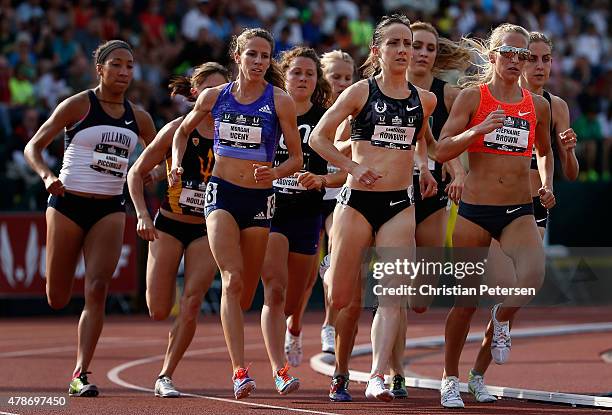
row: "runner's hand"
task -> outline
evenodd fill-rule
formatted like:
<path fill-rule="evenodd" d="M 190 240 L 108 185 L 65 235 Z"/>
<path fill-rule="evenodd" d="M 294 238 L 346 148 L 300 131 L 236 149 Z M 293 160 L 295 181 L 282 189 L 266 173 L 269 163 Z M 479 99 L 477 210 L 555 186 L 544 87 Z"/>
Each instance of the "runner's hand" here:
<path fill-rule="evenodd" d="M 492 132 L 499 128 L 503 127 L 503 123 L 505 119 L 505 114 L 499 105 L 498 109 L 489 113 L 485 119 L 479 124 L 473 127 L 473 131 L 480 135 L 481 134 L 487 134 Z"/>
<path fill-rule="evenodd" d="M 425 170 L 421 171 L 419 177 L 419 186 L 422 199 L 428 198 L 436 195 L 438 190 L 437 186 L 437 182 L 429 170 L 425 169 Z"/>
<path fill-rule="evenodd" d="M 156 229 L 150 216 L 147 213 L 146 217 L 138 217 L 137 228 L 137 232 L 138 236 L 144 240 L 148 241 L 152 241 L 158 238 L 158 234 Z"/>
<path fill-rule="evenodd" d="M 324 180 L 322 176 L 317 175 L 310 172 L 303 172 L 298 175 L 297 180 L 301 185 L 305 187 L 309 190 L 321 190 L 324 184 Z"/>
<path fill-rule="evenodd" d="M 269 166 L 257 164 L 253 164 L 254 170 L 254 178 L 256 182 L 269 182 L 271 186 L 272 181 L 278 178 L 277 176 L 276 169 Z"/>
<path fill-rule="evenodd" d="M 566 152 L 573 151 L 576 146 L 577 140 L 577 136 L 573 129 L 571 128 L 570 128 L 565 131 L 559 134 L 563 148 Z"/>
<path fill-rule="evenodd" d="M 547 189 L 549 188 L 541 187 L 538 192 L 540 197 L 540 202 L 546 209 L 550 209 L 555 206 L 556 202 L 555 197 L 551 190 Z"/>
<path fill-rule="evenodd" d="M 462 192 L 464 186 L 465 178 L 465 174 L 456 174 L 452 181 L 447 185 L 445 190 L 452 201 L 456 204 L 458 204 L 461 198 Z"/>
<path fill-rule="evenodd" d="M 360 164 L 356 164 L 348 173 L 355 178 L 359 183 L 368 187 L 373 187 L 376 181 L 383 177 L 379 173 L 374 170 Z"/>
<path fill-rule="evenodd" d="M 171 187 L 179 183 L 180 183 L 182 174 L 184 173 L 184 169 L 182 167 L 176 166 L 173 165 L 170 172 L 168 176 L 168 181 L 169 187 Z"/>
<path fill-rule="evenodd" d="M 53 195 L 58 196 L 63 196 L 65 192 L 65 187 L 61 181 L 54 175 L 52 175 L 43 180 L 45 185 L 46 191 Z"/>

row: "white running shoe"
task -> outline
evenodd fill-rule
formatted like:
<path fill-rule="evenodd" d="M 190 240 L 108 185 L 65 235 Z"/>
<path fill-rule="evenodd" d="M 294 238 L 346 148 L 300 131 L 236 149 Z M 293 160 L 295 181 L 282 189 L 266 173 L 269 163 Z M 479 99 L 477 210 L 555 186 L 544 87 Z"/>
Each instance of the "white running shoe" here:
<path fill-rule="evenodd" d="M 494 402 L 498 399 L 496 397 L 490 394 L 484 382 L 483 376 L 479 375 L 474 375 L 471 370 L 468 375 L 468 389 L 470 393 L 474 396 L 477 402 L 484 403 L 489 403 Z"/>
<path fill-rule="evenodd" d="M 329 254 L 326 254 L 320 264 L 319 271 L 319 275 L 321 279 L 323 279 L 326 272 L 329 268 L 331 259 Z"/>
<path fill-rule="evenodd" d="M 455 376 L 448 376 L 442 380 L 440 392 L 441 394 L 441 405 L 446 408 L 464 408 L 465 406 L 460 395 L 459 386 L 459 379 Z"/>
<path fill-rule="evenodd" d="M 494 306 L 491 311 L 493 326 L 493 337 L 491 345 L 491 351 L 492 357 L 496 364 L 502 365 L 508 360 L 510 352 L 511 346 L 510 325 L 509 321 L 503 322 L 499 322 L 496 318 L 496 312 L 502 304 L 500 303 Z"/>
<path fill-rule="evenodd" d="M 155 396 L 165 398 L 174 398 L 180 396 L 180 392 L 176 390 L 174 386 L 170 377 L 166 376 L 162 376 L 156 380 L 155 385 Z"/>
<path fill-rule="evenodd" d="M 366 398 L 370 399 L 374 399 L 386 402 L 390 402 L 394 399 L 394 395 L 386 386 L 384 382 L 384 376 L 381 374 L 375 374 L 369 379 L 365 393 Z"/>
<path fill-rule="evenodd" d="M 286 331 L 284 348 L 289 366 L 296 367 L 300 365 L 303 357 L 302 344 L 302 333 L 298 336 L 292 335 L 288 330 Z"/>
<path fill-rule="evenodd" d="M 326 325 L 321 327 L 321 338 L 322 352 L 334 354 L 335 352 L 335 328 L 330 325 Z"/>

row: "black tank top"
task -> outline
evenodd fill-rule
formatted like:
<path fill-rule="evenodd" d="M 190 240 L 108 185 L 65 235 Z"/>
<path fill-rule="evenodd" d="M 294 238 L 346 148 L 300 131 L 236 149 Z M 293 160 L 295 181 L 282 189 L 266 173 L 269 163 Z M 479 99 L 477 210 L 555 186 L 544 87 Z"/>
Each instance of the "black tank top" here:
<path fill-rule="evenodd" d="M 553 152 L 554 160 L 558 159 L 558 155 L 557 151 L 558 151 L 556 144 L 556 130 L 554 127 L 553 117 L 552 98 L 548 91 L 544 90 L 543 93 L 543 97 L 548 101 L 550 109 L 550 131 L 551 147 Z M 538 170 L 535 146 L 534 146 L 532 151 L 531 164 L 531 169 Z"/>
<path fill-rule="evenodd" d="M 367 101 L 362 109 L 352 122 L 351 140 L 355 141 L 364 140 L 369 140 L 372 145 L 387 148 L 401 150 L 411 150 L 422 127 L 423 117 L 423 110 L 417 89 L 411 83 L 407 83 L 411 93 L 409 97 L 404 99 L 395 99 L 384 95 L 378 86 L 375 79 L 372 77 L 368 79 L 369 93 Z"/>
<path fill-rule="evenodd" d="M 437 141 L 439 140 L 441 131 L 448 118 L 449 114 L 445 104 L 444 93 L 444 89 L 446 82 L 438 78 L 434 77 L 431 85 L 429 91 L 435 94 L 437 99 L 437 103 L 433 113 L 429 118 L 429 122 L 433 137 Z M 428 166 L 432 174 L 439 184 L 442 182 L 442 164 L 430 159 L 428 161 Z M 419 170 L 415 167 L 415 176 L 419 175 Z"/>
<path fill-rule="evenodd" d="M 184 172 L 179 183 L 167 189 L 166 194 L 162 202 L 161 207 L 174 213 L 195 216 L 204 216 L 205 191 L 206 185 L 211 176 L 214 164 L 213 139 L 204 138 L 195 128 L 189 136 L 186 149 L 183 156 L 182 165 Z M 166 158 L 166 165 L 167 173 L 169 174 L 172 164 L 171 152 L 169 152 Z"/>
<path fill-rule="evenodd" d="M 327 174 L 327 161 L 324 159 L 310 147 L 308 143 L 311 132 L 325 113 L 326 109 L 320 106 L 314 105 L 306 113 L 297 117 L 298 130 L 300 134 L 303 159 L 303 165 L 301 172 L 307 171 L 319 175 L 323 175 Z M 319 209 L 323 195 L 322 191 L 314 190 L 308 191 L 304 187 L 297 183 L 297 175 L 275 180 L 273 184 L 276 195 L 275 204 L 277 208 L 292 205 L 299 205 L 308 209 Z M 284 140 L 284 136 L 281 136 L 275 155 L 273 164 L 274 168 L 288 159 L 288 151 Z"/>

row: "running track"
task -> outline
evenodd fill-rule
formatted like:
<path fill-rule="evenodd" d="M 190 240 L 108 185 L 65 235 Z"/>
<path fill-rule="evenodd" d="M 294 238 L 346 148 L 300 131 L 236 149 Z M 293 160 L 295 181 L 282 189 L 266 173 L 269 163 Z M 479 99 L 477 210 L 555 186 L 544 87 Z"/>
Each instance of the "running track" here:
<path fill-rule="evenodd" d="M 409 388 L 409 399 L 388 404 L 366 401 L 363 393 L 366 385 L 353 383 L 351 389 L 355 402 L 348 404 L 330 403 L 327 398 L 328 378 L 313 371 L 308 364 L 308 358 L 319 351 L 320 313 L 308 313 L 305 327 L 305 358 L 302 366 L 292 371 L 302 382 L 301 390 L 283 398 L 275 392 L 258 322 L 258 312 L 246 316 L 247 361 L 252 363 L 250 373 L 256 379 L 258 388 L 250 399 L 238 402 L 233 399 L 230 380 L 231 369 L 218 316 L 202 317 L 194 341 L 174 375 L 175 386 L 191 396 L 178 399 L 159 399 L 152 395 L 153 384 L 161 364 L 170 322 L 155 323 L 142 316 L 108 317 L 89 377 L 101 389 L 101 396 L 94 399 L 68 399 L 68 406 L 60 409 L 40 409 L 0 406 L 0 414 L 219 414 L 247 412 L 262 414 L 496 414 L 579 414 L 604 413 L 602 409 L 583 408 L 510 399 L 504 399 L 494 404 L 476 404 L 465 394 L 466 409 L 454 411 L 440 408 L 438 391 Z M 492 367 L 487 376 L 487 384 L 561 392 L 606 394 L 612 392 L 612 364 L 604 362 L 600 354 L 612 349 L 612 332 L 521 339 L 514 341 L 511 362 L 503 367 Z M 0 379 L 0 396 L 34 393 L 45 396 L 65 394 L 74 362 L 77 317 L 61 318 L 0 320 L 0 363 L 3 375 Z M 529 328 L 581 323 L 612 321 L 612 308 L 556 309 L 524 309 L 515 328 Z M 440 376 L 443 355 L 440 346 L 407 350 L 406 355 L 407 369 L 413 374 L 436 379 Z M 414 338 L 442 335 L 445 310 L 434 310 L 422 315 L 410 314 L 408 336 Z M 368 343 L 371 313 L 364 311 L 356 344 Z M 461 372 L 466 374 L 476 353 L 477 344 L 467 344 L 462 359 Z M 353 359 L 352 368 L 368 372 L 370 356 Z M 481 310 L 474 320 L 472 332 L 480 332 L 485 324 L 486 310 Z"/>

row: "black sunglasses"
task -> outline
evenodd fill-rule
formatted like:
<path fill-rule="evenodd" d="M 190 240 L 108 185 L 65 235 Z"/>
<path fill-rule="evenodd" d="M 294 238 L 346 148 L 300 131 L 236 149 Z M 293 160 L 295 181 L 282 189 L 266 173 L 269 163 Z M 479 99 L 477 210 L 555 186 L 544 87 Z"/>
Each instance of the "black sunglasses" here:
<path fill-rule="evenodd" d="M 505 58 L 510 59 L 514 58 L 515 55 L 518 55 L 518 59 L 521 61 L 525 61 L 530 59 L 531 54 L 529 49 L 523 48 L 519 48 L 507 45 L 503 45 L 492 50 L 499 52 L 499 54 Z"/>

